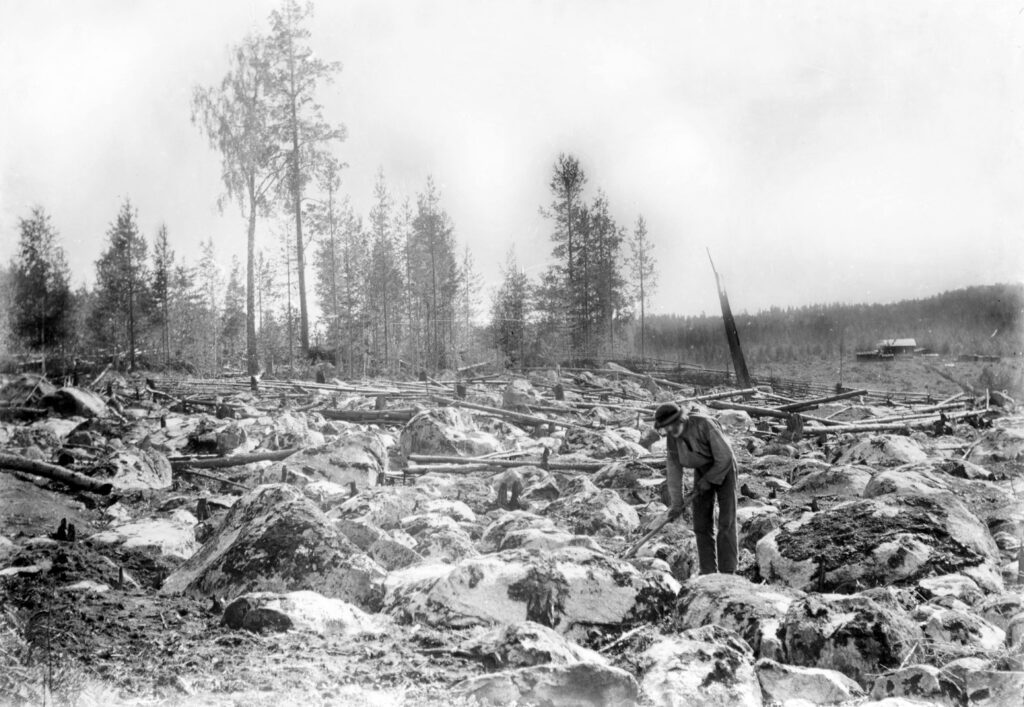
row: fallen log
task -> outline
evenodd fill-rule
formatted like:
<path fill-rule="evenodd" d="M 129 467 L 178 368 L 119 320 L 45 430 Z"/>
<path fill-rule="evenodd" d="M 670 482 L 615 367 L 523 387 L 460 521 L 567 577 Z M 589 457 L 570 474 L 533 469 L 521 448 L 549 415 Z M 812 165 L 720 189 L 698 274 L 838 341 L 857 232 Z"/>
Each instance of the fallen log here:
<path fill-rule="evenodd" d="M 796 402 L 786 405 L 780 406 L 776 409 L 787 412 L 798 412 L 816 407 L 819 405 L 865 395 L 869 392 L 865 389 L 860 389 L 820 398 Z"/>
<path fill-rule="evenodd" d="M 250 487 L 238 482 L 220 477 L 215 475 L 192 469 L 184 468 L 179 468 L 174 471 L 190 475 L 197 476 L 240 488 L 248 491 L 252 489 Z"/>
<path fill-rule="evenodd" d="M 29 460 L 12 454 L 0 453 L 0 468 L 7 470 L 19 471 L 32 475 L 47 478 L 58 481 L 74 488 L 80 489 L 103 495 L 109 494 L 113 488 L 112 483 L 95 479 L 84 474 L 55 465 L 39 461 Z"/>
<path fill-rule="evenodd" d="M 299 451 L 301 448 L 291 448 L 289 449 L 236 455 L 232 456 L 198 456 L 172 457 L 167 460 L 171 463 L 172 470 L 181 470 L 191 468 L 224 468 L 262 461 L 280 461 Z"/>
<path fill-rule="evenodd" d="M 520 459 L 514 460 L 483 457 L 465 457 L 438 455 L 414 455 L 409 455 L 408 460 L 417 464 L 479 465 L 483 464 L 494 467 L 511 468 L 525 466 L 532 466 L 543 467 L 549 470 L 590 472 L 597 471 L 611 463 L 618 461 L 636 461 L 653 466 L 664 465 L 665 459 L 663 455 L 652 455 L 629 460 L 616 459 L 597 462 L 562 462 L 549 460 L 546 464 L 540 459 Z"/>
<path fill-rule="evenodd" d="M 337 410 L 325 409 L 317 410 L 325 419 L 370 424 L 378 424 L 382 422 L 407 422 L 415 415 L 415 410 L 411 408 L 405 409 L 383 410 Z"/>
<path fill-rule="evenodd" d="M 711 401 L 707 406 L 716 409 L 728 409 L 744 411 L 752 416 L 771 417 L 782 419 L 788 419 L 791 415 L 797 413 L 788 413 L 775 408 L 766 408 L 736 403 L 730 403 L 719 401 Z M 825 426 L 842 424 L 831 420 L 803 415 L 803 419 L 817 422 Z"/>
<path fill-rule="evenodd" d="M 914 428 L 930 427 L 942 419 L 937 415 L 930 416 L 913 419 L 908 419 L 898 422 L 859 424 L 834 425 L 820 428 L 804 428 L 804 436 L 810 436 L 821 434 L 832 434 L 889 431 L 902 431 Z M 985 411 L 971 410 L 945 415 L 947 422 L 973 415 L 980 415 Z"/>

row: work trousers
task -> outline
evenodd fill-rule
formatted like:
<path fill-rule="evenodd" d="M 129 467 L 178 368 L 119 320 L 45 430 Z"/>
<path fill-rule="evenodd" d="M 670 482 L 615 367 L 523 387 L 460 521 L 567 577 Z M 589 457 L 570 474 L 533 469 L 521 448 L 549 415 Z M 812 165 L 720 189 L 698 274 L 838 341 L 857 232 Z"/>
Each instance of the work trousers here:
<path fill-rule="evenodd" d="M 693 517 L 693 529 L 696 536 L 700 573 L 707 574 L 718 572 L 727 573 L 736 573 L 738 549 L 736 510 L 737 506 L 737 472 L 734 466 L 720 485 L 712 485 L 710 490 L 703 492 L 695 492 L 692 505 Z M 716 498 L 718 506 L 717 538 L 715 533 L 714 510 Z"/>

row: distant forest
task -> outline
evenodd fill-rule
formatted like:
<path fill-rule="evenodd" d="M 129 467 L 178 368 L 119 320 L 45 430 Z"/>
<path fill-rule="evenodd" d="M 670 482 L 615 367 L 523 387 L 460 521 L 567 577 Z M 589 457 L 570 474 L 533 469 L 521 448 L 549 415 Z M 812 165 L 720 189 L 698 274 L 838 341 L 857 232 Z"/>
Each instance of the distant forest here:
<path fill-rule="evenodd" d="M 890 304 L 834 304 L 789 308 L 774 307 L 754 314 L 739 314 L 735 317 L 746 359 L 750 365 L 811 359 L 837 359 L 842 351 L 847 358 L 857 351 L 872 350 L 881 338 L 914 338 L 918 346 L 943 355 L 978 354 L 1006 356 L 1020 355 L 1024 338 L 1024 285 L 1018 283 L 971 287 L 942 293 L 925 299 L 908 300 Z M 720 316 L 683 317 L 671 314 L 647 317 L 646 346 L 649 357 L 725 368 L 729 366 L 729 353 Z"/>

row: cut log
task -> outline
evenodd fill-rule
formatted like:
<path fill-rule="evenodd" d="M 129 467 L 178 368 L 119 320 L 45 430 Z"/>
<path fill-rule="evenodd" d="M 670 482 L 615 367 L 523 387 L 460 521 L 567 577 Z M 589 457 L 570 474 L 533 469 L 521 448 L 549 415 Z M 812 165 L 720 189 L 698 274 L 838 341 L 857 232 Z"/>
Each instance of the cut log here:
<path fill-rule="evenodd" d="M 58 481 L 74 488 L 84 490 L 103 495 L 109 494 L 113 487 L 112 483 L 92 478 L 84 474 L 55 465 L 39 461 L 29 460 L 12 454 L 0 453 L 0 468 L 7 470 L 20 471 L 32 475 L 47 478 Z"/>
<path fill-rule="evenodd" d="M 289 449 L 230 456 L 213 456 L 197 457 L 193 456 L 168 458 L 174 471 L 192 468 L 224 468 L 262 461 L 277 461 L 282 460 L 298 452 L 301 448 L 291 448 Z"/>
<path fill-rule="evenodd" d="M 326 409 L 316 410 L 326 419 L 368 424 L 399 423 L 407 422 L 415 415 L 415 410 L 411 408 L 405 409 L 381 410 L 336 410 Z"/>

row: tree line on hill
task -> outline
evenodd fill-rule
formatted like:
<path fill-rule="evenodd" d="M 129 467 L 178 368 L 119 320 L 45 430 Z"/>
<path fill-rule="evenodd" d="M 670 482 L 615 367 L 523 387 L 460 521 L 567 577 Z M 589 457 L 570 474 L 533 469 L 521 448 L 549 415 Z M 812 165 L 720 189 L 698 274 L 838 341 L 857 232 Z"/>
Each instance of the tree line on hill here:
<path fill-rule="evenodd" d="M 881 339 L 913 338 L 919 348 L 942 355 L 971 354 L 1003 356 L 1020 356 L 1024 345 L 1024 285 L 1015 283 L 970 287 L 946 292 L 922 299 L 907 300 L 889 304 L 833 304 L 783 308 L 775 307 L 752 314 L 735 314 L 745 358 L 751 366 L 813 359 L 838 360 L 840 355 L 851 359 L 856 351 L 872 351 Z M 722 368 L 729 368 L 729 353 L 720 316 L 687 317 L 659 314 L 648 319 L 648 349 L 654 358 L 695 363 Z"/>

